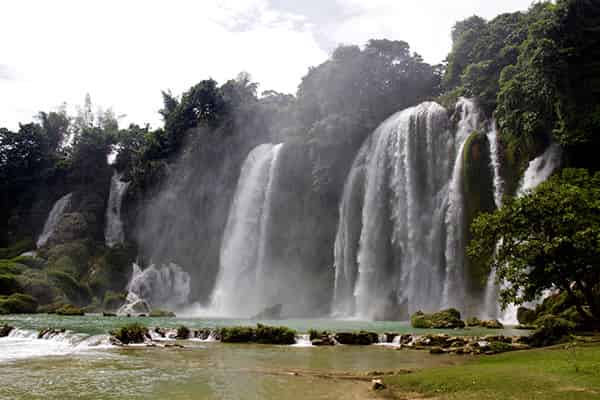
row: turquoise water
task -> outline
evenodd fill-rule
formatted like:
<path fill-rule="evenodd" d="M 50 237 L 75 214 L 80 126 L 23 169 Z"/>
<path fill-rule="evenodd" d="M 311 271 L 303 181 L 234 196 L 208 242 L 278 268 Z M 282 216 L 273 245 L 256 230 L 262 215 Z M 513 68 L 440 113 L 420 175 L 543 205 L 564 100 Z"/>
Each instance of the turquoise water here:
<path fill-rule="evenodd" d="M 16 315 L 0 316 L 0 324 L 4 322 L 19 328 L 30 329 L 39 329 L 47 327 L 68 329 L 77 332 L 91 334 L 104 334 L 117 327 L 134 322 L 138 322 L 147 326 L 173 328 L 184 325 L 190 328 L 212 328 L 243 325 L 250 326 L 259 323 L 270 325 L 282 325 L 294 329 L 300 333 L 306 333 L 311 329 L 328 330 L 333 332 L 366 330 L 381 333 L 390 332 L 422 334 L 427 333 L 446 333 L 454 335 L 481 336 L 489 334 L 501 334 L 511 336 L 527 335 L 527 331 L 519 330 L 509 327 L 499 330 L 491 330 L 479 328 L 471 328 L 447 330 L 420 329 L 412 328 L 408 321 L 371 321 L 320 319 L 255 320 L 228 319 L 178 318 L 121 317 L 106 317 L 90 314 L 83 316 L 61 316 L 49 314 L 32 314 L 30 315 Z"/>
<path fill-rule="evenodd" d="M 228 344 L 187 340 L 173 342 L 185 347 L 150 347 L 136 346 L 121 348 L 109 346 L 106 333 L 112 329 L 134 321 L 150 326 L 173 327 L 185 325 L 191 328 L 251 325 L 258 321 L 241 320 L 182 318 L 138 318 L 93 316 L 71 317 L 38 314 L 1 316 L 0 321 L 18 327 L 8 338 L 0 338 L 0 399 L 99 399 L 103 400 L 142 399 L 210 400 L 341 399 L 373 399 L 368 372 L 376 371 L 393 372 L 417 369 L 437 365 L 452 365 L 464 362 L 469 356 L 432 355 L 425 351 L 399 350 L 385 346 L 357 346 L 301 347 L 246 344 Z M 392 331 L 401 332 L 416 331 L 403 322 L 372 322 L 325 320 L 284 320 L 259 322 L 288 326 L 304 333 L 311 328 L 341 331 L 366 329 L 379 332 Z M 37 331 L 43 327 L 63 328 L 73 331 L 45 339 L 37 339 Z M 501 332 L 488 330 L 450 331 L 455 334 L 495 334 Z M 519 333 L 523 331 L 503 330 L 504 334 Z"/>

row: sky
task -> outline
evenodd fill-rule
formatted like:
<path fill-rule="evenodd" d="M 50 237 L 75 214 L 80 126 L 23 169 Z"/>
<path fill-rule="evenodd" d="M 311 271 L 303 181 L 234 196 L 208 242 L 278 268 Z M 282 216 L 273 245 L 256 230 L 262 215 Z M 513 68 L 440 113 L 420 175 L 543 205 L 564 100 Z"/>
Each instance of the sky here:
<path fill-rule="evenodd" d="M 475 14 L 490 19 L 501 13 L 527 9 L 532 0 L 195 0 L 16 0 L 3 2 L 0 18 L 0 127 L 16 129 L 19 122 L 29 122 L 38 111 L 51 111 L 66 102 L 71 109 L 82 103 L 88 92 L 94 105 L 113 109 L 123 126 L 131 122 L 160 126 L 161 90 L 170 90 L 175 94 L 180 94 L 194 84 L 210 77 L 222 83 L 243 71 L 249 72 L 254 80 L 260 83 L 259 91 L 270 89 L 293 94 L 309 67 L 324 62 L 338 44 L 363 44 L 372 37 L 405 41 L 428 62 L 434 64 L 443 61 L 451 47 L 450 31 L 455 22 Z"/>

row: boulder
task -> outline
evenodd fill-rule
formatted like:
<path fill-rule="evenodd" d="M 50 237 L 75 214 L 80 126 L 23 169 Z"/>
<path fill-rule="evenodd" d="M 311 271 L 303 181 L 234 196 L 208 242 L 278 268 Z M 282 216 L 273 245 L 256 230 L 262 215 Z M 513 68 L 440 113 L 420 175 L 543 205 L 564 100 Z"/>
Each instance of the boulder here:
<path fill-rule="evenodd" d="M 502 323 L 501 323 L 497 320 L 483 320 L 481 321 L 480 322 L 480 326 L 489 329 L 503 329 L 504 327 Z"/>
<path fill-rule="evenodd" d="M 138 343 L 142 343 L 150 338 L 148 330 L 145 326 L 137 323 L 133 323 L 122 327 L 110 332 L 118 341 L 124 344 Z"/>
<path fill-rule="evenodd" d="M 371 386 L 372 390 L 377 391 L 385 389 L 386 387 L 381 379 L 374 379 L 371 381 L 372 385 Z"/>
<path fill-rule="evenodd" d="M 5 325 L 0 325 L 0 337 L 7 337 L 14 328 L 11 326 L 4 324 Z"/>
<path fill-rule="evenodd" d="M 370 345 L 379 342 L 379 336 L 376 332 L 360 331 L 358 332 L 340 332 L 336 333 L 334 337 L 336 341 L 341 344 L 352 345 Z"/>

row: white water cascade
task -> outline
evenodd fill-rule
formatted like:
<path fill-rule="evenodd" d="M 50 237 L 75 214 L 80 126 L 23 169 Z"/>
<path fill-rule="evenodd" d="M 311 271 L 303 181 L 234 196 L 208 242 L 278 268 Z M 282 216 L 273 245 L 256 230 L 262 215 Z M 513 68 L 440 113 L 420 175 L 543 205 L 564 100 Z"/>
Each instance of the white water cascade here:
<path fill-rule="evenodd" d="M 528 166 L 520 182 L 516 194 L 520 198 L 548 179 L 561 164 L 562 151 L 559 145 L 552 143 L 548 147 L 541 155 L 530 161 Z M 511 303 L 505 310 L 501 310 L 497 302 L 498 290 L 498 286 L 496 283 L 496 273 L 493 269 L 489 275 L 486 287 L 485 301 L 486 305 L 486 318 L 498 318 L 503 324 L 510 325 L 517 325 L 517 307 Z M 500 189 L 500 200 L 502 195 L 502 187 L 497 188 L 496 181 L 496 170 L 494 170 L 495 180 L 495 193 Z M 496 205 L 501 206 L 501 202 Z M 494 155 L 491 159 L 494 160 Z M 490 146 L 492 146 L 491 139 Z"/>
<path fill-rule="evenodd" d="M 184 271 L 181 267 L 173 263 L 157 266 L 153 264 L 143 270 L 138 264 L 134 263 L 132 276 L 128 285 L 128 294 L 125 304 L 116 312 L 120 315 L 130 314 L 132 315 L 149 312 L 149 308 L 165 307 L 171 311 L 186 304 L 190 293 L 190 287 L 191 279 L 188 273 Z"/>
<path fill-rule="evenodd" d="M 465 305 L 464 280 L 464 244 L 462 186 L 462 154 L 465 141 L 470 134 L 479 127 L 478 111 L 470 100 L 460 99 L 455 110 L 459 120 L 456 129 L 452 129 L 447 111 L 437 103 L 427 102 L 397 113 L 384 122 L 363 145 L 348 176 L 340 208 L 340 218 L 335 247 L 335 286 L 333 316 L 372 319 L 387 319 L 402 313 L 406 316 L 418 310 L 436 310 L 443 306 L 453 306 L 463 310 Z"/>
<path fill-rule="evenodd" d="M 112 177 L 111 181 L 109 197 L 105 217 L 105 242 L 108 247 L 112 247 L 124 241 L 124 237 L 123 222 L 121 218 L 121 207 L 123 198 L 130 183 L 122 181 L 122 174 L 120 174 L 115 171 Z"/>
<path fill-rule="evenodd" d="M 262 144 L 252 150 L 243 164 L 223 237 L 220 258 L 220 268 L 213 294 L 211 310 L 218 315 L 248 317 L 259 313 L 268 303 L 268 290 L 266 286 L 269 281 L 266 268 L 265 252 L 266 252 L 274 182 L 276 177 L 279 154 L 283 144 Z"/>
<path fill-rule="evenodd" d="M 38 248 L 44 246 L 53 234 L 60 220 L 65 213 L 70 204 L 72 196 L 72 193 L 68 193 L 59 199 L 53 206 L 45 222 L 42 232 L 38 238 L 36 244 Z"/>

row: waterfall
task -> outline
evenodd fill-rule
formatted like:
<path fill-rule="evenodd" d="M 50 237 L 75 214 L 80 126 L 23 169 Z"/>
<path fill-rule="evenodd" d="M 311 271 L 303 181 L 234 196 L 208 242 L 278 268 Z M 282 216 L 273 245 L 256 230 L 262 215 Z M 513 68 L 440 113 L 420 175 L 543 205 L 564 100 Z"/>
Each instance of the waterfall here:
<path fill-rule="evenodd" d="M 339 316 L 352 316 L 369 319 L 384 319 L 404 313 L 404 317 L 419 309 L 434 310 L 446 305 L 464 308 L 464 243 L 462 187 L 462 151 L 466 139 L 479 125 L 477 110 L 471 101 L 461 98 L 456 107 L 456 114 L 459 118 L 457 129 L 453 130 L 446 110 L 437 103 L 427 102 L 397 113 L 381 124 L 363 146 L 353 165 L 347 179 L 340 208 L 340 217 L 334 253 L 335 259 L 335 286 L 333 314 Z"/>
<path fill-rule="evenodd" d="M 44 246 L 53 234 L 60 220 L 65 213 L 70 204 L 72 196 L 72 193 L 68 193 L 59 199 L 53 206 L 45 222 L 42 232 L 38 238 L 36 244 L 38 248 Z"/>
<path fill-rule="evenodd" d="M 555 143 L 551 143 L 548 147 L 541 155 L 531 161 L 530 162 L 520 182 L 517 192 L 517 196 L 520 197 L 524 195 L 529 191 L 535 189 L 540 184 L 547 180 L 560 164 L 562 155 L 562 151 L 559 145 Z"/>
<path fill-rule="evenodd" d="M 132 275 L 129 283 L 127 287 L 128 293 L 125 304 L 119 309 L 118 314 L 136 314 L 149 312 L 148 308 L 154 308 L 165 307 L 171 309 L 179 307 L 187 303 L 190 291 L 190 278 L 189 274 L 176 264 L 172 263 L 159 266 L 153 264 L 143 270 L 138 264 L 134 263 Z"/>
<path fill-rule="evenodd" d="M 120 174 L 115 171 L 112 177 L 111 181 L 109 197 L 105 217 L 105 242 L 108 247 L 112 247 L 117 244 L 124 242 L 124 236 L 123 223 L 121 217 L 121 204 L 130 182 L 125 182 L 121 180 L 123 174 Z"/>
<path fill-rule="evenodd" d="M 212 300 L 212 310 L 219 315 L 236 316 L 250 316 L 258 313 L 267 305 L 268 297 L 266 256 L 274 182 L 278 166 L 278 156 L 283 145 L 262 144 L 254 148 L 247 157 L 243 165 L 223 236 L 220 258 L 220 268 Z"/>

